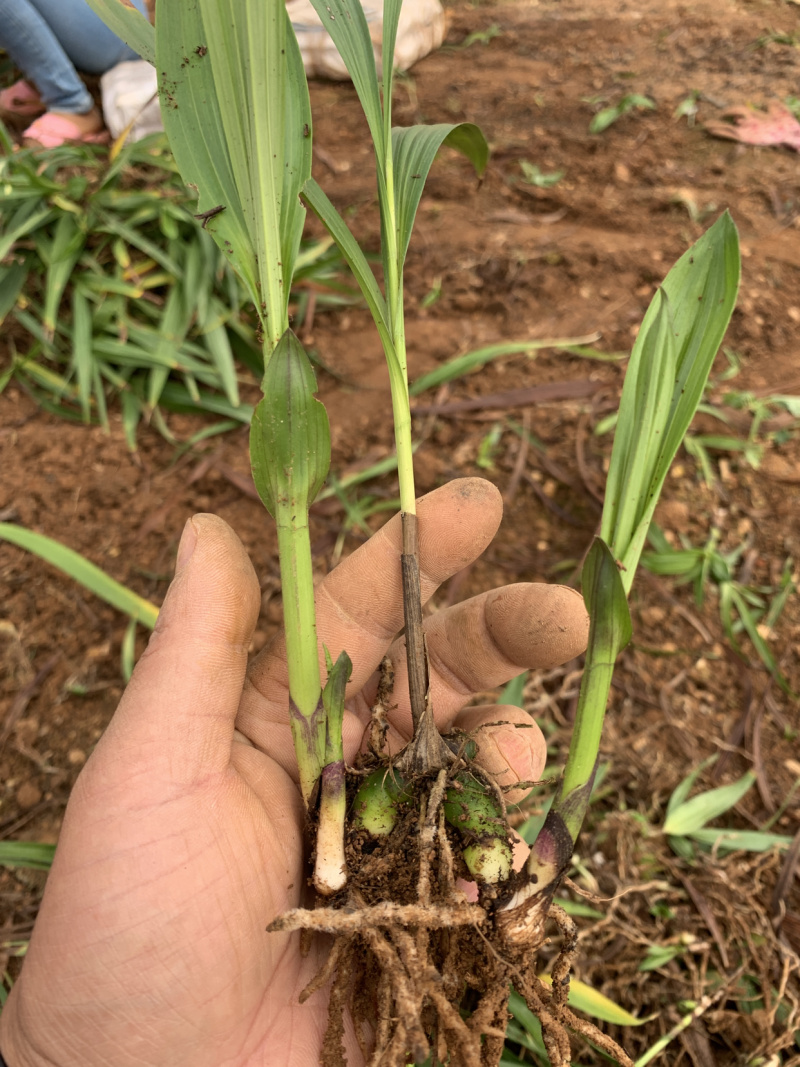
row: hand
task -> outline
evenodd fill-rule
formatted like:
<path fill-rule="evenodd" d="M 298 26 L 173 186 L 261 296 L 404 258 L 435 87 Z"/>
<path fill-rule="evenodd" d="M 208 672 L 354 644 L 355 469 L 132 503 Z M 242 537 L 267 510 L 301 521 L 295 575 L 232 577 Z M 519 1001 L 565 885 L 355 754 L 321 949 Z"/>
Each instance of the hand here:
<path fill-rule="evenodd" d="M 302 810 L 288 723 L 287 665 L 281 636 L 247 667 L 247 653 L 260 607 L 259 583 L 240 541 L 221 519 L 203 514 L 187 522 L 179 550 L 177 568 L 152 638 L 107 730 L 75 784 L 25 965 L 0 1019 L 0 1048 L 11 1067 L 310 1067 L 317 1063 L 326 1020 L 326 990 L 299 1006 L 297 996 L 320 966 L 324 945 L 301 959 L 297 935 L 266 934 L 265 927 L 276 915 L 299 904 L 305 876 L 301 843 Z M 496 707 L 461 710 L 473 694 L 502 683 L 529 667 L 549 668 L 578 654 L 586 646 L 587 622 L 581 597 L 563 586 L 514 585 L 477 596 L 427 619 L 433 700 L 439 726 L 475 730 L 483 723 L 531 721 L 521 709 Z M 354 661 L 345 726 L 345 757 L 354 760 L 367 727 L 379 662 L 391 646 L 399 705 L 391 718 L 390 742 L 396 749 L 409 737 L 410 716 L 405 690 L 404 645 L 393 638 L 402 626 L 399 515 L 322 581 L 317 589 L 318 635 L 335 658 L 344 647 Z M 435 491 L 418 503 L 423 600 L 485 549 L 499 526 L 502 507 L 496 488 L 479 479 L 462 479 Z M 477 736 L 482 760 L 501 783 L 538 777 L 544 764 L 545 744 L 539 730 L 508 727 L 491 726 Z M 360 1062 L 350 1033 L 350 1064 Z"/>

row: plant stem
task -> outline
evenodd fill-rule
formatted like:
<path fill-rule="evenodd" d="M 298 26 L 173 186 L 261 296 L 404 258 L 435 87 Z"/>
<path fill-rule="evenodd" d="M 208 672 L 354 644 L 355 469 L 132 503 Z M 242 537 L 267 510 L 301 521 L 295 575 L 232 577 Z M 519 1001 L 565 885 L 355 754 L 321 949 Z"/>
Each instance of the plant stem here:
<path fill-rule="evenodd" d="M 328 677 L 322 696 L 326 719 L 326 733 L 324 763 L 321 778 L 321 796 L 317 831 L 314 885 L 322 895 L 329 896 L 343 889 L 347 882 L 347 870 L 345 848 L 345 826 L 347 806 L 346 775 L 343 746 L 343 721 L 346 686 L 352 671 L 352 664 L 346 652 L 342 652 L 335 666 L 325 648 Z"/>
<path fill-rule="evenodd" d="M 455 757 L 441 737 L 435 724 L 430 696 L 427 655 L 423 630 L 418 548 L 417 519 L 416 514 L 403 512 L 401 516 L 402 528 L 402 548 L 401 561 L 406 647 L 410 699 L 414 732 L 412 740 L 395 763 L 401 772 L 410 775 L 431 774 L 452 763 Z"/>
<path fill-rule="evenodd" d="M 287 660 L 290 665 L 290 720 L 299 767 L 301 791 L 307 805 L 324 764 L 326 735 L 324 710 L 321 700 L 321 688 L 314 606 L 313 577 L 307 512 L 300 508 L 280 507 L 276 517 L 281 575 Z"/>
<path fill-rule="evenodd" d="M 421 773 L 437 770 L 453 759 L 436 730 L 428 694 L 428 672 L 423 630 L 413 458 L 404 321 L 402 266 L 399 253 L 391 128 L 391 96 L 392 74 L 390 58 L 384 69 L 383 92 L 384 146 L 383 194 L 381 198 L 386 298 L 391 339 L 400 373 L 390 373 L 390 380 L 401 505 L 402 539 L 401 563 L 409 692 L 414 730 L 414 739 L 406 769 Z"/>

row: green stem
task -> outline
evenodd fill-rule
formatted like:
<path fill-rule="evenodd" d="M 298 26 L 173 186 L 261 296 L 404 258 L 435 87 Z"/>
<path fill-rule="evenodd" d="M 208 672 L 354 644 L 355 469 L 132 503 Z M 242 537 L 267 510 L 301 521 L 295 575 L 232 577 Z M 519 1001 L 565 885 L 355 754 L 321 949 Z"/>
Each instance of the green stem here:
<path fill-rule="evenodd" d="M 404 320 L 403 279 L 399 252 L 391 127 L 391 98 L 392 72 L 390 66 L 383 76 L 384 157 L 382 202 L 385 276 L 386 300 L 389 326 L 394 352 L 400 373 L 390 373 L 391 394 L 398 465 L 401 511 L 410 514 L 416 513 L 411 426 Z M 376 162 L 380 169 L 381 163 L 376 152 Z"/>
<path fill-rule="evenodd" d="M 573 840 L 577 837 L 589 801 L 590 789 L 598 756 L 603 724 L 616 658 L 630 639 L 632 630 L 625 589 L 617 563 L 605 542 L 596 537 L 587 557 L 582 574 L 583 594 L 590 617 L 590 627 L 584 671 L 565 772 L 552 811 L 563 818 Z"/>
<path fill-rule="evenodd" d="M 593 775 L 598 755 L 607 701 L 614 669 L 614 662 L 595 662 L 594 657 L 587 653 L 570 746 L 560 790 L 561 795 L 566 796 L 586 785 Z M 570 832 L 576 837 L 581 824 L 572 827 L 567 821 Z"/>
<path fill-rule="evenodd" d="M 411 433 L 411 419 L 407 379 L 400 381 L 397 375 L 390 374 L 390 382 L 394 424 L 401 511 L 408 514 L 416 514 L 415 487 L 413 465 L 413 447 Z M 405 365 L 405 348 L 403 337 L 402 352 L 403 365 Z M 395 348 L 400 358 L 400 350 L 395 342 Z"/>
<path fill-rule="evenodd" d="M 314 885 L 322 895 L 329 896 L 342 890 L 347 882 L 347 869 L 345 847 L 345 828 L 347 801 L 346 790 L 346 770 L 343 747 L 343 722 L 346 686 L 352 671 L 352 664 L 346 652 L 342 652 L 334 666 L 326 647 L 325 651 L 328 677 L 322 696 L 326 719 L 326 737 L 324 761 L 321 778 L 321 794 L 317 831 Z"/>
<path fill-rule="evenodd" d="M 301 791 L 307 806 L 324 764 L 326 739 L 325 715 L 322 703 L 315 616 L 313 576 L 307 510 L 280 505 L 276 519 L 282 587 L 286 648 L 289 667 L 290 719 L 299 768 Z"/>

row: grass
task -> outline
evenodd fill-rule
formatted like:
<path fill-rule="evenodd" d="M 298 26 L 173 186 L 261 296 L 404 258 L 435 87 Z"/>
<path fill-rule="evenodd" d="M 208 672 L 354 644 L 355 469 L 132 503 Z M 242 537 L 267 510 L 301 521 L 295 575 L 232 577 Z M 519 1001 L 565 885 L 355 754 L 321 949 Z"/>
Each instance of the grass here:
<path fill-rule="evenodd" d="M 764 666 L 785 692 L 790 693 L 786 680 L 780 672 L 768 642 L 788 599 L 796 590 L 792 559 L 786 559 L 778 586 L 756 586 L 736 579 L 736 572 L 748 547 L 747 541 L 740 543 L 726 553 L 720 549 L 721 531 L 712 525 L 706 545 L 694 548 L 684 534 L 680 536 L 681 547 L 672 546 L 656 523 L 649 530 L 649 539 L 654 551 L 643 553 L 642 564 L 654 574 L 674 577 L 678 583 L 692 583 L 696 605 L 702 608 L 710 587 L 714 589 L 718 604 L 719 615 L 725 635 L 734 651 L 741 655 L 740 634 L 746 633 Z"/>
<path fill-rule="evenodd" d="M 0 239 L 0 323 L 12 343 L 12 360 L 0 374 L 0 392 L 13 380 L 46 409 L 63 417 L 109 426 L 109 406 L 119 403 L 128 446 L 134 450 L 141 420 L 150 421 L 170 438 L 165 411 L 198 411 L 248 423 L 253 408 L 241 401 L 240 385 L 260 372 L 261 358 L 255 317 L 248 308 L 249 295 L 206 229 L 195 217 L 195 197 L 182 181 L 163 134 L 123 146 L 113 159 L 88 146 L 68 145 L 42 153 L 16 150 L 0 125 L 0 176 L 4 189 Z M 342 260 L 330 239 L 307 242 L 299 253 L 291 302 L 298 328 L 317 310 L 353 302 L 353 291 L 345 279 Z"/>

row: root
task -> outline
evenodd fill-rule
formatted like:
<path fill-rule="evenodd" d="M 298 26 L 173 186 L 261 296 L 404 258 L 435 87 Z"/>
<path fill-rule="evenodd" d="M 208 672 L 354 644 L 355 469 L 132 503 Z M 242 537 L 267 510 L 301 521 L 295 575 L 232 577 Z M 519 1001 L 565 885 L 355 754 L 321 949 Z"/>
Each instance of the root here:
<path fill-rule="evenodd" d="M 337 935 L 362 933 L 365 927 L 416 926 L 426 926 L 432 929 L 474 925 L 484 923 L 488 917 L 485 910 L 478 905 L 458 903 L 451 907 L 427 906 L 414 904 L 403 905 L 384 902 L 361 909 L 320 908 L 313 911 L 305 909 L 293 909 L 273 921 L 266 929 L 270 932 L 289 932 L 303 929 Z"/>
<path fill-rule="evenodd" d="M 577 1018 L 568 1007 L 569 977 L 577 945 L 577 927 L 560 907 L 552 904 L 548 912 L 561 933 L 561 948 L 552 968 L 552 987 L 536 976 L 536 952 L 544 940 L 546 905 L 535 927 L 534 943 L 522 944 L 506 937 L 500 913 L 492 912 L 486 892 L 482 904 L 469 904 L 456 883 L 465 870 L 451 843 L 452 829 L 445 824 L 443 803 L 451 774 L 444 768 L 437 773 L 421 803 L 418 819 L 412 811 L 383 844 L 363 849 L 357 844 L 347 894 L 334 906 L 289 911 L 270 924 L 269 931 L 301 931 L 306 937 L 322 931 L 335 937 L 327 962 L 301 993 L 301 1003 L 330 983 L 328 1023 L 321 1056 L 322 1067 L 344 1067 L 344 1012 L 350 1009 L 359 1045 L 368 1067 L 405 1067 L 410 1062 L 448 1063 L 448 1067 L 497 1067 L 502 1055 L 508 1018 L 508 995 L 511 982 L 541 1022 L 543 1039 L 553 1067 L 570 1067 L 570 1031 L 586 1038 L 625 1067 L 633 1064 L 620 1047 L 593 1025 Z"/>

